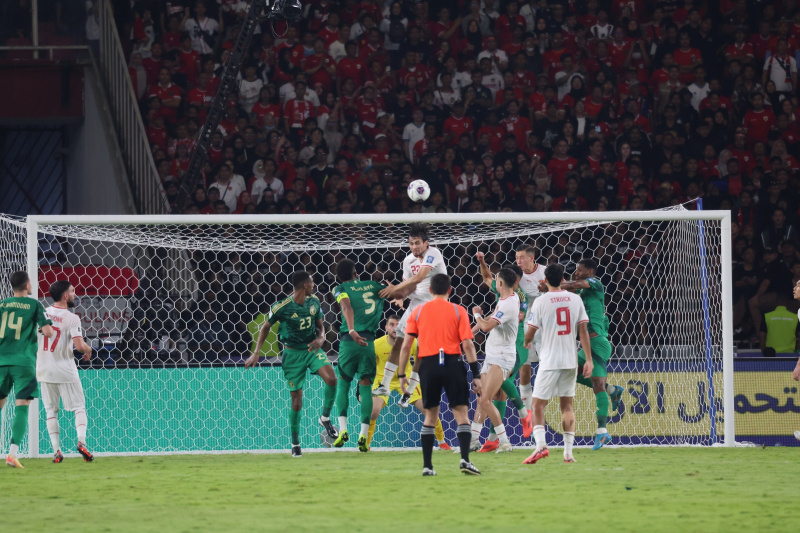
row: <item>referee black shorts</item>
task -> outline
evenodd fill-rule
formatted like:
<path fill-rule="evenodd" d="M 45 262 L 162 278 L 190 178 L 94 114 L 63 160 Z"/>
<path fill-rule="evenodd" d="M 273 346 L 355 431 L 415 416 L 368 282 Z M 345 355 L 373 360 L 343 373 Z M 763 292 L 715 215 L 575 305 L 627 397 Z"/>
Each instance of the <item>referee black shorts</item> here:
<path fill-rule="evenodd" d="M 445 365 L 440 365 L 438 356 L 420 358 L 420 364 L 419 371 L 421 392 L 424 408 L 431 408 L 440 406 L 442 390 L 444 390 L 451 408 L 462 405 L 468 405 L 470 392 L 466 368 L 459 355 L 445 355 Z"/>

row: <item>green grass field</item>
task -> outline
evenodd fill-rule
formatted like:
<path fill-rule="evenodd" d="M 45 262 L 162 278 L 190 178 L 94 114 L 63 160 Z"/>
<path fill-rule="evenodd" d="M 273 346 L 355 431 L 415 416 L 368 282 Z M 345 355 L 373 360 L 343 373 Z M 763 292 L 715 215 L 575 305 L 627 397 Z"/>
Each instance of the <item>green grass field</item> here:
<path fill-rule="evenodd" d="M 307 453 L 299 460 L 286 455 L 171 456 L 98 458 L 93 464 L 70 458 L 58 466 L 47 460 L 23 460 L 25 470 L 4 469 L 0 475 L 3 531 L 161 531 L 375 531 L 384 532 L 507 531 L 509 527 L 532 526 L 535 531 L 685 532 L 742 531 L 797 531 L 799 450 L 795 448 L 739 449 L 645 448 L 631 449 L 576 450 L 577 464 L 562 464 L 560 449 L 536 466 L 521 465 L 529 451 L 520 449 L 510 454 L 474 454 L 473 460 L 485 475 L 471 478 L 458 472 L 458 456 L 451 453 L 435 451 L 434 462 L 438 477 L 421 478 L 421 452 Z"/>

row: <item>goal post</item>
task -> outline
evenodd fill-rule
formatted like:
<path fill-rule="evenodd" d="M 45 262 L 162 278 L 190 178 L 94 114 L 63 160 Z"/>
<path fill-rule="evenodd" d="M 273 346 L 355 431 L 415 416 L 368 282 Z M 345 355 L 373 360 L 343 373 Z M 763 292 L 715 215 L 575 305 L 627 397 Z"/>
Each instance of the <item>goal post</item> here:
<path fill-rule="evenodd" d="M 355 259 L 361 275 L 396 283 L 401 276 L 400 263 L 407 253 L 407 225 L 413 221 L 431 224 L 431 245 L 441 249 L 454 283 L 453 299 L 469 307 L 476 303 L 488 311 L 495 298 L 481 283 L 473 252 L 481 249 L 494 270 L 514 262 L 514 249 L 523 244 L 535 244 L 538 262 L 559 261 L 571 272 L 579 259 L 592 256 L 601 260 L 598 275 L 606 286 L 613 352 L 608 381 L 624 386 L 623 407 L 610 418 L 609 430 L 620 445 L 735 445 L 732 306 L 731 217 L 729 211 L 689 211 L 680 206 L 666 210 L 639 212 L 425 214 L 371 215 L 30 216 L 23 220 L 0 217 L 0 227 L 20 233 L 25 249 L 0 248 L 0 264 L 22 263 L 31 273 L 35 291 L 46 301 L 46 289 L 59 275 L 75 281 L 85 334 L 95 351 L 92 363 L 79 370 L 86 390 L 90 437 L 97 452 L 111 454 L 189 453 L 282 450 L 288 447 L 286 411 L 289 400 L 274 333 L 267 340 L 262 367 L 245 371 L 242 364 L 252 346 L 252 336 L 271 303 L 288 296 L 291 271 L 302 268 L 312 270 L 328 333 L 325 351 L 335 365 L 339 316 L 329 294 L 336 285 L 332 267 L 342 256 Z M 374 447 L 417 447 L 421 418 L 413 408 L 399 410 L 393 396 L 378 420 Z M 309 375 L 304 388 L 305 400 L 301 433 L 305 448 L 324 447 L 316 421 L 322 401 L 321 379 Z M 594 432 L 594 395 L 578 386 L 576 444 L 589 444 Z M 50 444 L 39 409 L 31 409 L 29 455 L 49 454 Z M 547 408 L 548 430 L 557 443 L 562 436 L 556 404 Z M 509 404 L 507 429 L 515 445 L 523 444 L 519 422 Z M 72 418 L 62 412 L 62 441 L 70 442 Z M 455 423 L 446 411 L 442 416 L 447 439 L 454 438 Z M 351 390 L 349 425 L 357 428 L 356 400 Z M 384 317 L 401 310 L 386 303 Z M 484 338 L 475 339 L 482 359 Z"/>

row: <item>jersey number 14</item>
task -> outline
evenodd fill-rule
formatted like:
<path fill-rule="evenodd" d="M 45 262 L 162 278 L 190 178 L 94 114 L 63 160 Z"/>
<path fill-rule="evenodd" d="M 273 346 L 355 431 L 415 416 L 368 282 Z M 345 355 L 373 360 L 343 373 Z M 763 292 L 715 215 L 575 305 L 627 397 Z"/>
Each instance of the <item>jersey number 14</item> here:
<path fill-rule="evenodd" d="M 7 326 L 9 330 L 15 331 L 14 340 L 20 340 L 23 320 L 23 317 L 18 317 L 15 321 L 15 312 L 11 312 L 5 312 L 2 314 L 2 318 L 0 322 L 0 338 L 5 338 Z"/>

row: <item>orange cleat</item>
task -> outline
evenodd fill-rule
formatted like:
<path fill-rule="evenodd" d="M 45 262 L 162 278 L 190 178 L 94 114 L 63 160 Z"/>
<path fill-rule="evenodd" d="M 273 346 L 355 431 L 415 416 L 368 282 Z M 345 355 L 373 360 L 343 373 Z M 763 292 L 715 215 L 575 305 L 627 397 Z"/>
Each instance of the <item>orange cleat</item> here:
<path fill-rule="evenodd" d="M 576 463 L 576 460 L 571 456 L 567 457 L 564 457 L 564 463 Z"/>
<path fill-rule="evenodd" d="M 94 457 L 89 451 L 83 443 L 79 443 L 77 447 L 77 451 L 81 454 L 85 462 L 89 462 L 93 461 Z"/>
<path fill-rule="evenodd" d="M 446 451 L 450 451 L 453 449 L 444 441 L 438 444 L 439 451 L 440 450 Z"/>
<path fill-rule="evenodd" d="M 532 411 L 528 411 L 527 417 L 520 419 L 523 431 L 523 437 L 527 439 L 531 436 L 533 428 L 532 419 Z"/>
<path fill-rule="evenodd" d="M 23 465 L 19 462 L 17 458 L 11 455 L 8 455 L 6 459 L 6 465 L 13 468 L 24 469 Z"/>
<path fill-rule="evenodd" d="M 549 457 L 549 452 L 547 448 L 543 448 L 536 451 L 523 461 L 523 464 L 536 464 L 540 460 L 544 458 Z"/>
<path fill-rule="evenodd" d="M 485 453 L 495 451 L 499 446 L 499 440 L 490 441 L 492 440 L 487 440 L 483 445 L 478 451 L 480 453 Z"/>

